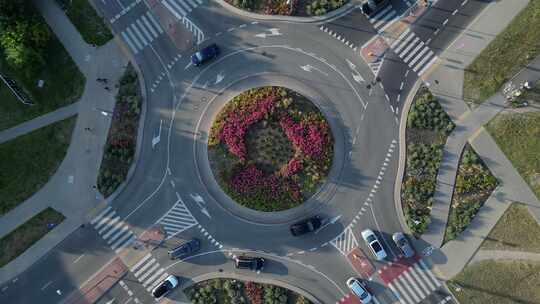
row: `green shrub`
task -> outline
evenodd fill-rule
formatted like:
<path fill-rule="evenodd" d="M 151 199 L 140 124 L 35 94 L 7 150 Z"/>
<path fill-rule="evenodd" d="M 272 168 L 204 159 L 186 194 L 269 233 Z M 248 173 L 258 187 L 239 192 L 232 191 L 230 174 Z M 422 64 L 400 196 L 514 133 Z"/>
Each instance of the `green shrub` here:
<path fill-rule="evenodd" d="M 422 89 L 419 93 L 420 94 L 415 101 L 412 106 L 409 113 L 407 123 L 407 127 L 412 128 L 425 129 L 449 134 L 454 129 L 455 125 L 450 118 L 442 108 L 436 98 L 432 95 L 430 91 L 426 89 Z"/>

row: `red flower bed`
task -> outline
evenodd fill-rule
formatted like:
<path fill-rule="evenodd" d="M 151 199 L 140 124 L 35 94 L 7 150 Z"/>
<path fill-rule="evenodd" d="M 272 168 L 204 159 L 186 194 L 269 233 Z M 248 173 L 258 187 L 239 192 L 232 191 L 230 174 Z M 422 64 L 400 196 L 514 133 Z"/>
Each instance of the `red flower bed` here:
<path fill-rule="evenodd" d="M 227 145 L 229 152 L 244 161 L 246 160 L 247 152 L 245 145 L 245 136 L 249 126 L 261 120 L 274 107 L 276 99 L 274 95 L 255 101 L 252 105 L 243 111 L 232 111 L 228 116 L 219 135 L 219 139 Z"/>
<path fill-rule="evenodd" d="M 288 115 L 283 115 L 280 120 L 280 124 L 287 136 L 294 146 L 310 157 L 316 157 L 320 156 L 323 150 L 323 145 L 329 142 L 326 130 L 328 128 L 326 124 L 317 124 L 313 123 L 309 124 L 303 122 L 297 123 Z"/>

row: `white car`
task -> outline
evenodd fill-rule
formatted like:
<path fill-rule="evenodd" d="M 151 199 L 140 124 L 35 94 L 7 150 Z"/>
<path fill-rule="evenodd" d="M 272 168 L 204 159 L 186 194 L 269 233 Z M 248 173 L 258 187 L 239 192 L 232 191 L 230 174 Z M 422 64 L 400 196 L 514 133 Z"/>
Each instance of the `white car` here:
<path fill-rule="evenodd" d="M 370 303 L 371 302 L 373 297 L 372 296 L 367 290 L 365 286 L 359 279 L 352 277 L 345 282 L 353 294 L 361 300 L 362 304 Z"/>
<path fill-rule="evenodd" d="M 363 238 L 368 245 L 368 246 L 375 256 L 377 260 L 384 260 L 387 256 L 387 254 L 373 231 L 369 229 L 365 229 L 361 234 Z"/>
<path fill-rule="evenodd" d="M 152 294 L 154 298 L 158 299 L 164 296 L 174 289 L 174 288 L 178 286 L 179 281 L 177 277 L 173 275 L 169 275 L 164 281 L 159 284 L 152 290 Z"/>

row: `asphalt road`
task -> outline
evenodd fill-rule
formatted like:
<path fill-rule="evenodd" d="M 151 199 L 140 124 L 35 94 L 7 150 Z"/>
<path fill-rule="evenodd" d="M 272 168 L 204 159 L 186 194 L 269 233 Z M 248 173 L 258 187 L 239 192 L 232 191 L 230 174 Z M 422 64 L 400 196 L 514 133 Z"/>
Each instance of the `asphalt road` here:
<path fill-rule="evenodd" d="M 129 273 L 103 296 L 99 303 L 138 301 L 148 304 L 149 294 L 141 283 L 158 271 L 176 274 L 182 278 L 183 286 L 208 277 L 229 276 L 295 286 L 310 293 L 324 303 L 335 303 L 348 294 L 345 280 L 352 275 L 364 277 L 380 303 L 394 303 L 397 294 L 408 293 L 400 299 L 404 303 L 442 303 L 447 296 L 429 268 L 429 259 L 402 262 L 390 236 L 400 229 L 394 205 L 393 191 L 398 157 L 397 139 L 398 121 L 401 105 L 411 86 L 418 78 L 396 53 L 389 53 L 378 74 L 382 82 L 371 87 L 366 86 L 376 77 L 353 48 L 359 48 L 385 26 L 383 22 L 369 20 L 355 9 L 346 15 L 323 24 L 255 21 L 231 14 L 214 2 L 176 1 L 178 6 L 192 5 L 183 23 L 177 20 L 183 10 L 172 11 L 156 1 L 138 2 L 121 0 L 94 2 L 136 61 L 143 74 L 147 97 L 143 139 L 140 156 L 134 175 L 123 192 L 112 202 L 111 207 L 136 236 L 157 224 L 171 237 L 140 264 L 142 270 Z M 277 216 L 263 216 L 238 208 L 217 186 L 208 167 L 205 144 L 212 117 L 229 98 L 247 88 L 264 84 L 285 85 L 302 93 L 314 101 L 329 120 L 336 143 L 334 164 L 327 183 L 320 192 L 300 208 Z M 114 253 L 107 245 L 113 243 L 113 233 L 101 232 L 102 238 L 88 226 L 67 239 L 49 255 L 3 289 L 0 299 L 22 299 L 22 303 L 29 303 L 38 298 L 44 303 L 56 303 L 59 299 L 56 289 L 67 295 L 113 257 Z M 436 51 L 444 48 L 483 6 L 482 1 L 471 0 L 461 9 L 468 13 L 451 14 L 461 5 L 461 1 L 439 1 L 410 29 L 423 41 L 431 39 L 428 45 Z M 178 35 L 188 29 L 203 44 L 216 43 L 223 49 L 220 58 L 200 68 L 190 66 L 189 57 L 193 50 L 185 40 L 192 36 Z M 315 234 L 294 238 L 289 234 L 288 224 L 311 214 L 321 214 L 329 224 Z M 165 252 L 182 240 L 194 237 L 201 239 L 204 246 L 199 253 L 185 261 L 171 261 Z M 270 262 L 261 274 L 233 269 L 231 256 L 240 254 L 265 256 Z M 375 262 L 359 233 L 366 228 L 375 230 L 389 254 L 388 261 Z M 373 266 L 365 273 L 359 274 L 352 266 L 349 252 L 358 247 L 367 259 L 365 264 Z M 407 266 L 407 274 L 388 274 L 395 259 Z M 408 9 L 405 2 L 392 0 L 392 9 L 398 14 Z M 348 44 L 325 32 L 321 27 L 340 33 Z M 169 296 L 173 301 L 185 299 L 176 291 Z M 41 286 L 29 292 L 22 286 Z M 447 17 L 444 27 L 434 34 Z M 103 228 L 110 224 L 103 219 Z"/>

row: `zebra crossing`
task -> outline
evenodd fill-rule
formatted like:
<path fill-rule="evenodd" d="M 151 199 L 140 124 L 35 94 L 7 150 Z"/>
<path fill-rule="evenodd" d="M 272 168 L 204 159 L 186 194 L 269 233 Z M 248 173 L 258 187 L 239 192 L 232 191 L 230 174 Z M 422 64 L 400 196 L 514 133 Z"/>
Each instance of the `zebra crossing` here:
<path fill-rule="evenodd" d="M 123 249 L 127 247 L 136 240 L 135 234 L 130 230 L 128 225 L 120 219 L 120 218 L 110 206 L 105 209 L 93 219 L 89 222 L 100 235 L 117 254 Z"/>
<path fill-rule="evenodd" d="M 346 256 L 353 249 L 358 246 L 358 243 L 355 236 L 350 227 L 347 227 L 343 232 L 331 241 L 330 242 L 339 252 Z"/>
<path fill-rule="evenodd" d="M 410 68 L 420 76 L 435 62 L 438 58 L 432 50 L 428 47 L 426 43 L 421 41 L 408 27 L 397 39 L 393 41 L 390 47 Z"/>
<path fill-rule="evenodd" d="M 165 270 L 150 253 L 148 253 L 132 267 L 131 266 L 130 270 L 141 284 L 144 286 L 149 293 L 154 287 L 170 275 Z"/>
<path fill-rule="evenodd" d="M 178 19 L 182 19 L 194 9 L 200 5 L 202 5 L 202 0 L 162 0 L 161 3 Z"/>
<path fill-rule="evenodd" d="M 178 195 L 178 199 L 174 205 L 163 217 L 159 219 L 156 223 L 162 226 L 166 233 L 166 239 L 169 239 L 178 234 L 198 224 L 197 220 L 193 216 L 180 197 Z"/>
<path fill-rule="evenodd" d="M 393 5 L 388 5 L 378 13 L 368 18 L 370 22 L 373 26 L 379 33 L 384 32 L 384 30 L 398 20 L 400 16 L 397 12 L 392 6 Z"/>
<path fill-rule="evenodd" d="M 402 304 L 415 304 L 420 302 L 434 291 L 441 286 L 441 284 L 427 266 L 422 259 L 400 274 L 397 278 L 393 279 L 388 285 L 390 289 Z"/>
<path fill-rule="evenodd" d="M 162 28 L 157 21 L 153 15 L 148 11 L 142 15 L 129 25 L 125 30 L 121 32 L 121 36 L 128 45 L 132 52 L 135 54 L 142 50 L 148 45 L 155 39 L 164 32 Z"/>

